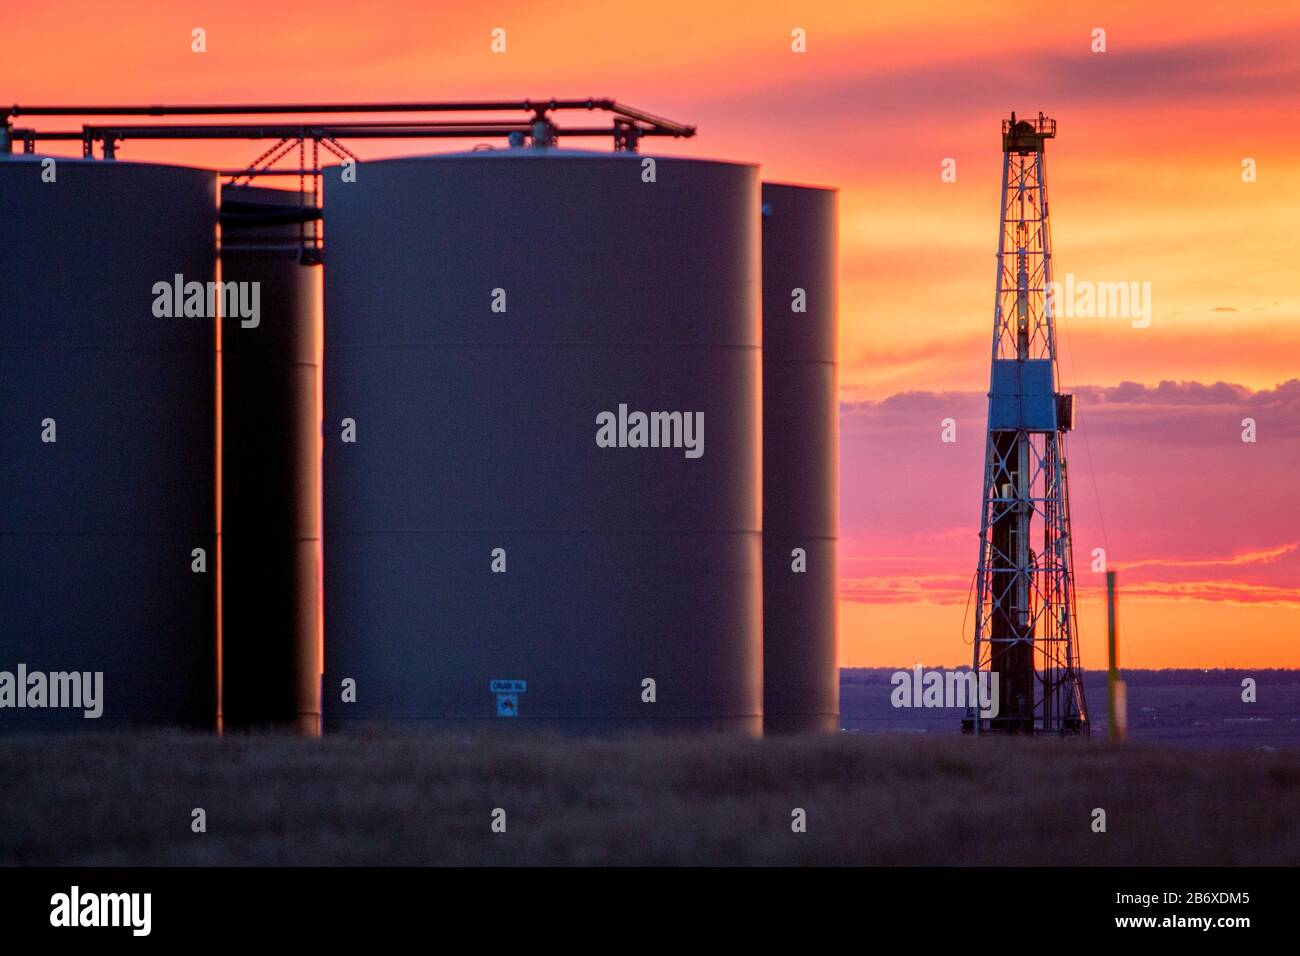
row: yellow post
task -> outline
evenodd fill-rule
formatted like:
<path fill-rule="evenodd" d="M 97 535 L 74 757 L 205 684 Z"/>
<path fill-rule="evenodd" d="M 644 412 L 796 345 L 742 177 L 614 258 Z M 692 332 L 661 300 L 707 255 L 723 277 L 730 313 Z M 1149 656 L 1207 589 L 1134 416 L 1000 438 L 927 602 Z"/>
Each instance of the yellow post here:
<path fill-rule="evenodd" d="M 1108 740 L 1118 742 L 1126 739 L 1127 725 L 1127 713 L 1126 684 L 1119 678 L 1116 597 L 1116 571 L 1107 571 L 1108 654 L 1109 658 L 1108 683 Z"/>

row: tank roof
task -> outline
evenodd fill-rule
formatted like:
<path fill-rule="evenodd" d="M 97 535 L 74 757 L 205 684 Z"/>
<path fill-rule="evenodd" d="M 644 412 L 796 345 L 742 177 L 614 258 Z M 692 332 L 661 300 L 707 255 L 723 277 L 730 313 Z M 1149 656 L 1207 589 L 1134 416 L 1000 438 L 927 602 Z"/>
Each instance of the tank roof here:
<path fill-rule="evenodd" d="M 532 161 L 551 159 L 638 162 L 650 157 L 657 162 L 679 162 L 702 163 L 758 168 L 760 164 L 752 162 L 687 156 L 669 156 L 639 152 L 557 148 L 509 147 L 495 147 L 488 149 L 465 150 L 452 152 L 400 155 L 360 161 L 360 165 L 371 165 L 381 163 L 408 163 L 475 160 L 509 160 Z M 326 169 L 341 169 L 341 164 L 335 163 L 321 168 Z"/>
<path fill-rule="evenodd" d="M 142 167 L 191 170 L 216 175 L 217 169 L 193 164 L 138 160 L 107 159 L 78 156 L 65 156 L 36 153 L 13 153 L 0 158 L 0 167 L 9 163 L 16 164 L 29 163 L 38 164 L 48 159 L 56 161 L 60 165 L 111 167 Z"/>

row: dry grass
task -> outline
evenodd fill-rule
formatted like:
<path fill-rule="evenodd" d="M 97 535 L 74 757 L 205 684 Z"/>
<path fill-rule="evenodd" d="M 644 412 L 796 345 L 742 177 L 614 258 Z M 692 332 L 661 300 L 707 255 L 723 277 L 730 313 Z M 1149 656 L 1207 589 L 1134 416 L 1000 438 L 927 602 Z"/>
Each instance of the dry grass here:
<path fill-rule="evenodd" d="M 318 740 L 160 735 L 0 738 L 0 864 L 902 864 L 1300 864 L 1300 751 L 1197 753 L 1076 741 L 843 736 L 757 740 L 711 737 L 648 737 L 607 740 L 487 735 L 336 736 Z M 494 807 L 507 810 L 508 832 L 493 835 L 488 822 Z M 1109 832 L 1096 835 L 1089 827 L 1094 806 L 1107 810 Z M 207 833 L 189 830 L 193 807 L 207 810 Z M 807 810 L 808 832 L 791 833 L 793 807 Z"/>

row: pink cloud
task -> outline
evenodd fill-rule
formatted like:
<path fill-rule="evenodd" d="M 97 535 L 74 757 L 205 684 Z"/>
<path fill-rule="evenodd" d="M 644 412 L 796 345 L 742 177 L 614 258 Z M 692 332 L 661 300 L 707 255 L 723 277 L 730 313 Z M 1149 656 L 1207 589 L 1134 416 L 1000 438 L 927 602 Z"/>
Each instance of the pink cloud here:
<path fill-rule="evenodd" d="M 1294 504 L 1295 475 L 1300 473 L 1300 380 L 1290 380 L 1271 389 L 1254 390 L 1232 383 L 1173 382 L 1077 388 L 1081 429 L 1068 437 L 1076 563 L 1080 589 L 1088 592 L 1101 586 L 1089 572 L 1093 548 L 1105 548 L 1109 566 L 1121 568 L 1126 594 L 1135 597 L 1300 605 L 1300 511 Z M 880 400 L 843 403 L 841 433 L 842 597 L 857 602 L 963 604 L 976 556 L 987 398 L 981 393 L 909 391 Z M 940 434 L 944 417 L 957 421 L 957 443 L 944 444 Z M 1242 418 L 1257 421 L 1257 442 L 1242 442 Z"/>

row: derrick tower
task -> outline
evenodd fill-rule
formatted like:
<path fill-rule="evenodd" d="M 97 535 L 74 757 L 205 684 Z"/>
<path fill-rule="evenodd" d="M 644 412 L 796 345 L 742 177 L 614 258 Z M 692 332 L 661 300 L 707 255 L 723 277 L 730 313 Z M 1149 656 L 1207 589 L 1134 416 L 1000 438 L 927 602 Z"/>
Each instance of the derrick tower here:
<path fill-rule="evenodd" d="M 1087 734 L 1088 720 L 1079 655 L 1064 434 L 1073 427 L 1073 395 L 1060 393 L 1052 296 L 1052 266 L 1044 146 L 1056 134 L 1056 121 L 1039 114 L 1036 120 L 1017 120 L 1015 113 L 1001 125 L 1004 158 L 979 556 L 973 660 L 974 670 L 997 674 L 997 715 L 967 710 L 963 729 L 976 732 Z"/>

